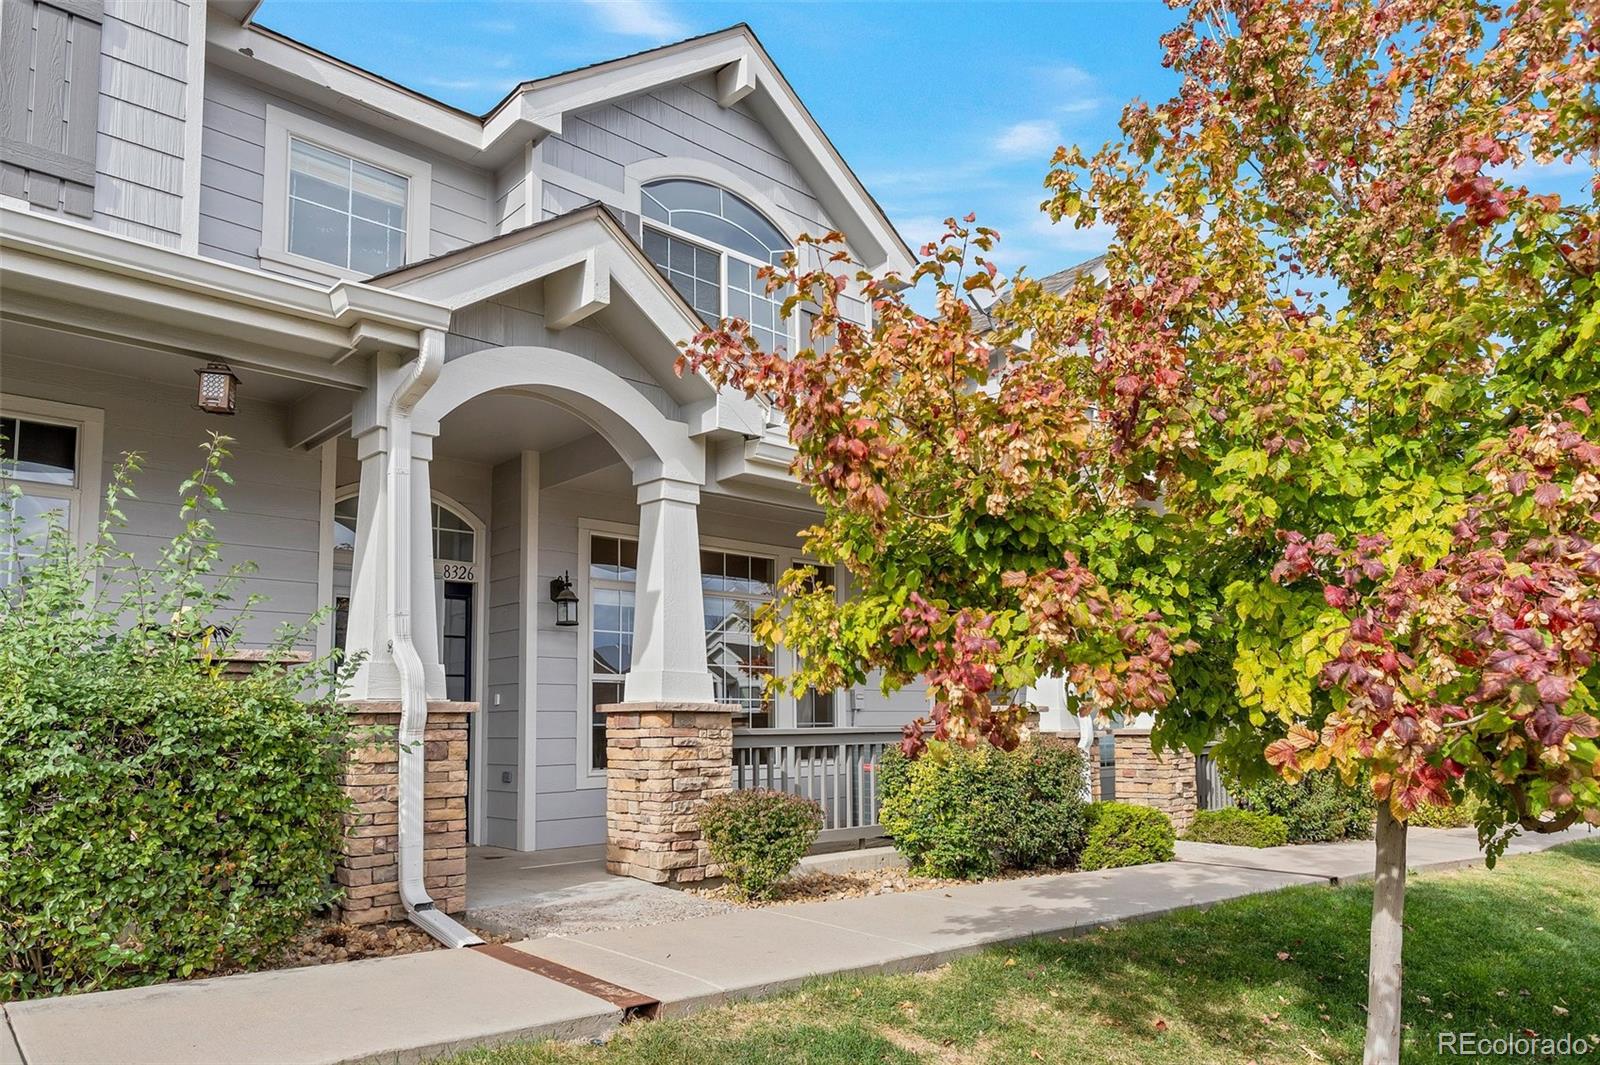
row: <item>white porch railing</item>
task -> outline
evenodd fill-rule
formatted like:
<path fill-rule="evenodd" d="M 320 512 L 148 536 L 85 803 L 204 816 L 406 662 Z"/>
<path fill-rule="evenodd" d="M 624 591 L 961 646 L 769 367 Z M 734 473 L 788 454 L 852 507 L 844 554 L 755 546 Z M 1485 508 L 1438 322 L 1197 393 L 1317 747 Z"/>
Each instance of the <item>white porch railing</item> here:
<path fill-rule="evenodd" d="M 823 826 L 817 844 L 858 842 L 882 835 L 878 828 L 879 794 L 876 767 L 885 749 L 899 744 L 902 732 L 892 729 L 840 728 L 802 728 L 794 729 L 736 729 L 733 739 L 733 783 L 739 789 L 761 788 L 788 792 L 816 801 L 823 810 Z"/>

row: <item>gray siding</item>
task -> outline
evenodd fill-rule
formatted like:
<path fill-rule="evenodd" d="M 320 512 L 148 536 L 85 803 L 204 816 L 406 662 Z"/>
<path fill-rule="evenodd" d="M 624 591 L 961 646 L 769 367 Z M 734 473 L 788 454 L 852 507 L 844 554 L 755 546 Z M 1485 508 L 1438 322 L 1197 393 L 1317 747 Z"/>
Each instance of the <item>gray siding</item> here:
<path fill-rule="evenodd" d="M 266 597 L 243 632 L 248 646 L 264 646 L 281 623 L 301 624 L 316 610 L 320 505 L 320 454 L 283 447 L 280 408 L 244 398 L 224 429 L 234 440 L 226 468 L 236 481 L 222 492 L 228 510 L 213 516 L 224 550 L 224 564 L 254 562 L 257 571 L 244 580 L 240 592 Z M 193 391 L 87 369 L 70 369 L 7 349 L 4 358 L 4 393 L 97 408 L 104 412 L 104 475 L 106 479 L 125 452 L 139 451 L 145 467 L 134 479 L 138 498 L 124 504 L 129 531 L 117 534 L 120 545 L 148 563 L 180 528 L 178 487 L 200 463 L 199 445 L 220 421 L 193 409 Z"/>
<path fill-rule="evenodd" d="M 179 0 L 105 0 L 97 158 L 98 177 L 94 198 L 95 222 L 115 232 L 174 247 L 179 243 L 183 214 L 184 126 L 187 117 L 190 6 Z"/>
<path fill-rule="evenodd" d="M 523 629 L 522 579 L 523 563 L 521 457 L 496 465 L 492 471 L 489 531 L 487 669 L 480 713 L 485 731 L 485 756 L 484 774 L 486 826 L 484 844 L 515 848 L 517 841 L 517 789 L 520 724 Z"/>
<path fill-rule="evenodd" d="M 540 286 L 531 285 L 470 306 L 454 314 L 445 352 L 447 360 L 485 348 L 515 345 L 530 345 L 551 347 L 587 358 L 628 381 L 669 418 L 682 419 L 678 405 L 650 372 L 641 366 L 621 344 L 603 330 L 579 324 L 554 334 L 545 327 Z"/>
<path fill-rule="evenodd" d="M 259 260 L 266 151 L 266 109 L 269 104 L 305 112 L 367 140 L 427 161 L 432 168 L 429 253 L 436 256 L 486 239 L 498 231 L 490 215 L 495 196 L 492 176 L 367 126 L 320 112 L 211 66 L 206 78 L 201 180 L 200 245 L 203 254 L 226 261 L 271 270 L 275 265 Z"/>
<path fill-rule="evenodd" d="M 803 177 L 763 125 L 741 104 L 725 109 L 716 102 L 713 81 L 709 76 L 666 87 L 566 117 L 562 136 L 547 138 L 540 147 L 543 217 L 552 217 L 596 198 L 622 209 L 626 166 L 646 159 L 679 158 L 712 162 L 735 173 L 767 195 L 784 213 L 773 222 L 792 231 L 824 232 L 834 227 Z M 580 179 L 563 185 L 566 174 Z"/>

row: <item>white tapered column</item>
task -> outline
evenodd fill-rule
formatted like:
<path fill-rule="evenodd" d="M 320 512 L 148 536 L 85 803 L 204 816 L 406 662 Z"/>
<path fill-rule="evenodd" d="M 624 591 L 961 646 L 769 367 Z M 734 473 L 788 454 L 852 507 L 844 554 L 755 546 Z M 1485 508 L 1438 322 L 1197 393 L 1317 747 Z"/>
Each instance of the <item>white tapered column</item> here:
<path fill-rule="evenodd" d="M 430 471 L 434 438 L 423 433 L 412 432 L 411 474 L 412 534 L 410 540 L 412 585 L 411 594 L 412 641 L 423 665 L 428 700 L 443 700 L 446 696 L 446 682 L 441 660 L 435 586 L 431 486 Z"/>
<path fill-rule="evenodd" d="M 360 700 L 392 700 L 400 697 L 400 682 L 388 635 L 389 591 L 388 535 L 386 526 L 388 482 L 388 431 L 374 424 L 355 437 L 361 469 L 356 538 L 352 566 L 345 651 L 349 657 L 362 656 L 348 694 L 350 698 Z"/>
<path fill-rule="evenodd" d="M 698 525 L 699 486 L 690 482 L 661 478 L 637 485 L 640 521 L 632 667 L 624 682 L 624 702 L 711 703 L 714 684 L 707 669 Z"/>

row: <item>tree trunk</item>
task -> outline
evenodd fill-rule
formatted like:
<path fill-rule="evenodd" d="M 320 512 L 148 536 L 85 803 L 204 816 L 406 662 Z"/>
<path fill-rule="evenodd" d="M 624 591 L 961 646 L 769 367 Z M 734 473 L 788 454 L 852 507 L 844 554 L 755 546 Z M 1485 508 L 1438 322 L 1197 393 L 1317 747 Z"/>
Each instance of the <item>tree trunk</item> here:
<path fill-rule="evenodd" d="M 1402 997 L 1402 955 L 1404 900 L 1406 872 L 1406 823 L 1393 817 L 1387 802 L 1378 803 L 1376 834 L 1376 863 L 1370 937 L 1368 1015 L 1363 1065 L 1398 1065 L 1400 1058 Z"/>

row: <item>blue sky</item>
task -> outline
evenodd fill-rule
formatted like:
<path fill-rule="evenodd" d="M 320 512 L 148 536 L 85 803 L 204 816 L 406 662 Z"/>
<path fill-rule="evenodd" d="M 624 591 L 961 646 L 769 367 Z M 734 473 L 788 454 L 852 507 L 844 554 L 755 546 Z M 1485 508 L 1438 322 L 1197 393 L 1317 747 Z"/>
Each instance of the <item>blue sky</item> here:
<path fill-rule="evenodd" d="M 1035 275 L 1051 272 L 1095 255 L 1105 244 L 1101 234 L 1052 225 L 1038 210 L 1048 159 L 1057 143 L 1077 143 L 1091 150 L 1113 135 L 1120 109 L 1129 98 L 1165 99 L 1177 82 L 1160 64 L 1159 36 L 1177 20 L 1161 3 L 846 3 L 830 2 L 690 3 L 677 0 L 575 0 L 571 2 L 344 2 L 340 0 L 266 0 L 256 21 L 466 110 L 481 114 L 519 81 L 634 52 L 743 21 L 749 23 L 838 148 L 914 247 L 938 233 L 943 217 L 972 211 L 1004 234 L 999 259 L 1007 270 L 1026 264 Z"/>

